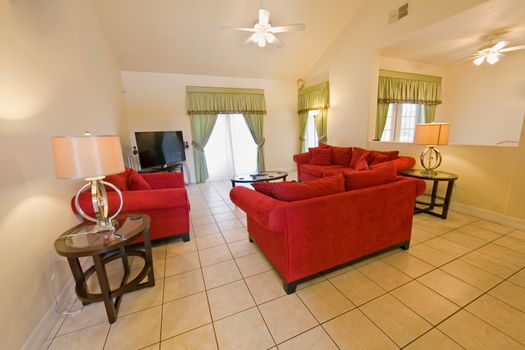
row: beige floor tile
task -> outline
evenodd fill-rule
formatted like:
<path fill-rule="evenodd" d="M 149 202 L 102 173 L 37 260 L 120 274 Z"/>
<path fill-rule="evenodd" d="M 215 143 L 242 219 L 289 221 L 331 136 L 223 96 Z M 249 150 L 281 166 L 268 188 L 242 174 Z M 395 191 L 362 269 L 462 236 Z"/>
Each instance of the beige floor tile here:
<path fill-rule="evenodd" d="M 503 349 L 507 350 L 516 349 L 524 350 L 522 346 L 514 340 L 499 331 L 495 328 L 484 322 L 466 311 L 462 310 L 438 326 L 439 330 L 444 333 L 466 349 L 486 350 Z"/>
<path fill-rule="evenodd" d="M 448 215 L 448 219 L 454 220 L 458 222 L 464 223 L 466 224 L 474 222 L 479 220 L 479 218 L 478 218 L 464 214 L 459 213 L 455 211 L 449 211 Z"/>
<path fill-rule="evenodd" d="M 212 317 L 214 321 L 255 306 L 255 304 L 251 295 L 243 280 L 241 280 L 213 289 L 207 291 Z"/>
<path fill-rule="evenodd" d="M 359 309 L 364 313 L 380 328 L 392 339 L 400 346 L 404 346 L 425 332 L 432 328 L 432 325 L 390 295 L 384 295 L 364 305 Z"/>
<path fill-rule="evenodd" d="M 232 260 L 233 258 L 227 246 L 225 244 L 223 245 L 214 247 L 206 249 L 199 251 L 199 256 L 201 263 L 203 267 L 215 264 L 229 260 Z"/>
<path fill-rule="evenodd" d="M 103 303 L 99 302 L 87 305 L 82 307 L 81 303 L 78 300 L 73 306 L 72 310 L 82 310 L 75 313 L 67 316 L 58 333 L 58 335 L 62 335 L 73 331 L 88 327 L 101 323 L 107 322 L 107 316 L 105 308 Z"/>
<path fill-rule="evenodd" d="M 458 305 L 463 306 L 482 294 L 481 291 L 462 281 L 440 270 L 435 270 L 419 278 L 418 281 Z"/>
<path fill-rule="evenodd" d="M 161 350 L 216 350 L 217 348 L 213 326 L 209 324 L 204 326 L 168 339 L 161 343 Z"/>
<path fill-rule="evenodd" d="M 197 269 L 200 267 L 199 258 L 197 253 L 191 253 L 189 254 L 174 256 L 166 259 L 165 272 L 165 276 L 167 277 L 172 275 Z"/>
<path fill-rule="evenodd" d="M 245 280 L 255 301 L 258 305 L 273 299 L 277 298 L 286 294 L 283 287 L 283 283 L 281 279 L 278 275 L 274 270 L 271 270 L 266 272 L 255 275 L 250 277 Z"/>
<path fill-rule="evenodd" d="M 313 285 L 298 291 L 297 293 L 304 303 L 316 318 L 321 323 L 344 313 L 354 308 L 354 305 L 328 281 L 324 281 Z"/>
<path fill-rule="evenodd" d="M 440 269 L 461 280 L 468 283 L 473 286 L 483 291 L 486 291 L 502 281 L 502 279 L 476 267 L 461 260 L 456 260 L 441 267 Z"/>
<path fill-rule="evenodd" d="M 243 256 L 249 255 L 255 253 L 261 253 L 256 244 L 255 244 L 247 239 L 243 239 L 235 242 L 228 243 L 228 246 L 234 258 L 237 258 Z"/>
<path fill-rule="evenodd" d="M 86 328 L 64 335 L 56 337 L 52 340 L 49 350 L 68 350 L 72 349 L 79 350 L 90 350 L 103 349 L 104 345 L 110 326 L 107 322 L 101 324 Z"/>
<path fill-rule="evenodd" d="M 521 241 L 525 242 L 525 231 L 515 230 L 506 235 L 509 237 L 510 237 L 521 240 Z"/>
<path fill-rule="evenodd" d="M 160 343 L 156 343 L 141 349 L 139 350 L 159 350 L 160 348 Z"/>
<path fill-rule="evenodd" d="M 487 243 L 488 241 L 470 234 L 463 232 L 459 230 L 455 230 L 441 236 L 443 238 L 451 241 L 471 249 L 475 249 Z"/>
<path fill-rule="evenodd" d="M 283 343 L 278 346 L 279 350 L 337 350 L 338 348 L 326 333 L 322 327 L 319 326 L 287 341 Z"/>
<path fill-rule="evenodd" d="M 278 344 L 311 328 L 315 327 L 318 323 L 301 301 L 294 293 L 290 295 L 284 296 L 259 306 L 262 315 L 273 337 Z"/>
<path fill-rule="evenodd" d="M 437 267 L 445 264 L 449 262 L 455 258 L 442 252 L 423 243 L 409 249 L 408 252 L 411 255 L 416 257 L 433 266 Z"/>
<path fill-rule="evenodd" d="M 420 228 L 414 226 L 412 229 L 411 236 L 411 240 L 414 240 L 418 242 L 423 242 L 431 239 L 435 237 L 435 235 L 431 233 Z"/>
<path fill-rule="evenodd" d="M 215 224 L 216 221 L 212 215 L 207 215 L 209 216 L 203 216 L 196 218 L 193 221 L 192 219 L 192 224 L 194 227 L 198 227 L 206 225 Z M 204 209 L 197 209 L 200 210 L 206 210 L 206 208 L 202 208 Z"/>
<path fill-rule="evenodd" d="M 243 350 L 247 349 L 254 350 L 261 350 L 270 348 L 274 343 L 261 316 L 256 307 L 242 312 L 218 321 L 215 324 L 215 329 L 219 346 L 220 349 Z"/>
<path fill-rule="evenodd" d="M 154 261 L 159 260 L 165 260 L 166 258 L 166 254 L 167 246 L 164 242 L 164 244 L 156 244 L 152 246 L 152 256 Z"/>
<path fill-rule="evenodd" d="M 218 214 L 214 215 L 215 221 L 218 222 L 226 221 L 238 218 L 231 212 L 225 212 L 227 213 Z"/>
<path fill-rule="evenodd" d="M 247 230 L 243 227 L 244 228 L 239 228 L 231 230 L 226 230 L 222 231 L 222 234 L 225 240 L 229 243 L 243 240 L 248 241 L 249 241 L 249 235 Z"/>
<path fill-rule="evenodd" d="M 157 279 L 154 287 L 149 287 L 123 295 L 119 311 L 119 316 L 123 316 L 131 313 L 147 309 L 148 308 L 162 304 L 163 298 L 164 283 L 164 279 Z"/>
<path fill-rule="evenodd" d="M 235 219 L 223 221 L 218 222 L 217 225 L 218 225 L 220 230 L 223 231 L 230 231 L 244 228 L 244 227 L 241 222 L 237 219 L 235 217 Z"/>
<path fill-rule="evenodd" d="M 164 298 L 164 302 L 166 302 L 184 297 L 201 292 L 205 290 L 205 286 L 203 281 L 201 269 L 195 270 L 170 276 L 165 279 Z"/>
<path fill-rule="evenodd" d="M 522 269 L 522 270 L 518 272 L 514 275 L 509 278 L 509 281 L 522 287 L 525 288 L 525 269 Z"/>
<path fill-rule="evenodd" d="M 464 246 L 441 237 L 437 237 L 433 239 L 425 242 L 425 244 L 433 248 L 438 250 L 447 255 L 455 257 L 458 257 L 467 253 L 473 250 Z"/>
<path fill-rule="evenodd" d="M 463 227 L 457 229 L 457 231 L 466 233 L 487 241 L 491 241 L 496 239 L 500 237 L 502 235 L 498 233 L 484 228 L 470 224 Z"/>
<path fill-rule="evenodd" d="M 360 272 L 356 270 L 352 270 L 332 278 L 330 280 L 335 286 L 339 290 L 346 296 L 348 297 L 353 304 L 358 306 L 387 292 Z"/>
<path fill-rule="evenodd" d="M 268 271 L 272 269 L 271 265 L 263 255 L 259 253 L 255 253 L 257 254 L 253 254 L 237 258 L 235 260 L 244 278 L 260 273 Z"/>
<path fill-rule="evenodd" d="M 514 230 L 513 228 L 496 223 L 485 220 L 479 220 L 477 221 L 472 223 L 472 225 L 479 227 L 496 232 L 500 234 L 505 234 L 510 232 Z"/>
<path fill-rule="evenodd" d="M 163 305 L 162 322 L 162 328 L 161 339 L 163 340 L 204 325 L 211 322 L 211 318 L 209 310 L 207 298 L 205 293 L 201 293 L 190 296 L 170 302 Z"/>
<path fill-rule="evenodd" d="M 519 286 L 513 283 L 505 282 L 497 286 L 488 293 L 498 299 L 506 303 L 515 307 L 525 313 L 525 288 Z"/>
<path fill-rule="evenodd" d="M 518 238 L 513 237 L 509 234 L 500 238 L 493 242 L 496 244 L 503 246 L 512 250 L 520 253 L 523 254 L 525 253 L 525 241 L 522 240 Z"/>
<path fill-rule="evenodd" d="M 525 254 L 521 253 L 505 247 L 495 244 L 491 243 L 478 249 L 477 251 L 483 254 L 489 255 L 503 262 L 517 266 L 521 268 L 525 266 Z"/>
<path fill-rule="evenodd" d="M 139 349 L 155 343 L 159 342 L 160 338 L 161 319 L 162 305 L 149 309 L 128 315 L 120 318 L 112 325 L 107 338 L 105 349 Z"/>
<path fill-rule="evenodd" d="M 377 261 L 370 264 L 358 268 L 359 271 L 372 280 L 381 287 L 386 290 L 391 290 L 412 280 L 410 277 L 382 261 Z"/>
<path fill-rule="evenodd" d="M 369 350 L 371 349 L 378 350 L 399 349 L 396 345 L 359 310 L 355 309 L 324 324 L 323 327 L 329 335 L 342 350 Z"/>
<path fill-rule="evenodd" d="M 231 210 L 228 206 L 224 205 L 225 206 L 213 207 L 215 208 L 210 208 L 211 213 L 214 215 L 219 214 L 231 212 Z"/>
<path fill-rule="evenodd" d="M 490 256 L 479 251 L 475 251 L 464 256 L 459 259 L 464 261 L 482 269 L 499 277 L 504 278 L 508 277 L 514 273 L 519 270 L 519 267 L 505 262 L 497 258 Z"/>
<path fill-rule="evenodd" d="M 209 266 L 205 267 L 202 269 L 205 281 L 206 289 L 210 289 L 242 279 L 242 277 L 236 264 L 233 260 L 229 260 L 224 262 Z"/>
<path fill-rule="evenodd" d="M 459 309 L 459 307 L 417 281 L 413 281 L 392 291 L 390 293 L 429 322 L 435 325 L 443 320 Z"/>
<path fill-rule="evenodd" d="M 419 228 L 436 235 L 440 235 L 453 230 L 456 228 L 464 225 L 463 223 L 459 223 L 452 220 L 445 220 L 433 218 L 428 218 L 422 222 L 418 222 L 413 225 L 417 228 Z"/>
<path fill-rule="evenodd" d="M 297 286 L 297 290 L 300 290 L 308 287 L 319 283 L 323 281 L 326 281 L 326 279 L 324 276 L 321 276 L 314 278 L 298 284 Z"/>
<path fill-rule="evenodd" d="M 463 349 L 463 348 L 437 329 L 433 329 L 422 336 L 405 348 L 407 350 L 459 350 Z"/>
<path fill-rule="evenodd" d="M 201 209 L 197 210 L 191 210 L 190 212 L 190 216 L 193 222 L 194 221 L 201 217 L 207 216 L 211 216 L 212 214 L 210 210 L 208 209 Z"/>
<path fill-rule="evenodd" d="M 197 251 L 197 248 L 195 240 L 191 240 L 188 242 L 184 242 L 181 240 L 177 240 L 179 241 L 172 242 L 167 244 L 166 256 L 167 258 L 178 255 L 182 255 L 195 252 Z"/>
<path fill-rule="evenodd" d="M 196 237 L 200 237 L 212 234 L 220 234 L 220 232 L 219 228 L 216 223 L 212 223 L 214 224 L 210 224 L 194 227 L 194 232 Z"/>
<path fill-rule="evenodd" d="M 208 235 L 200 237 L 197 237 L 196 240 L 198 250 L 201 250 L 217 246 L 223 245 L 226 243 L 225 242 L 221 234 L 211 234 L 213 235 Z"/>
<path fill-rule="evenodd" d="M 431 265 L 405 252 L 398 252 L 383 259 L 383 261 L 387 263 L 405 274 L 413 278 L 416 278 L 430 271 L 435 268 Z"/>
<path fill-rule="evenodd" d="M 525 345 L 525 314 L 517 309 L 489 295 L 484 295 L 466 307 L 466 310 L 478 317 L 507 335 Z"/>

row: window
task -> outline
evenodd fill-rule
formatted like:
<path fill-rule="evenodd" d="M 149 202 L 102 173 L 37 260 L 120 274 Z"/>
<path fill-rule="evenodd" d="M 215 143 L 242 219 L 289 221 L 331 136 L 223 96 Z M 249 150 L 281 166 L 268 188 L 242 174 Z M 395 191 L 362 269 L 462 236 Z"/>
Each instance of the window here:
<path fill-rule="evenodd" d="M 228 179 L 236 175 L 247 174 L 256 172 L 257 168 L 257 147 L 250 132 L 242 114 L 219 114 L 215 125 L 209 140 L 205 147 L 205 152 L 209 175 L 209 179 L 212 181 Z"/>
<path fill-rule="evenodd" d="M 317 147 L 318 145 L 318 138 L 317 131 L 315 125 L 315 118 L 319 112 L 319 110 L 310 110 L 308 113 L 306 129 L 305 142 L 305 146 L 307 150 L 310 147 Z"/>
<path fill-rule="evenodd" d="M 416 124 L 424 122 L 424 106 L 421 104 L 399 103 L 390 103 L 384 130 L 380 141 L 388 141 L 411 142 L 413 141 Z"/>

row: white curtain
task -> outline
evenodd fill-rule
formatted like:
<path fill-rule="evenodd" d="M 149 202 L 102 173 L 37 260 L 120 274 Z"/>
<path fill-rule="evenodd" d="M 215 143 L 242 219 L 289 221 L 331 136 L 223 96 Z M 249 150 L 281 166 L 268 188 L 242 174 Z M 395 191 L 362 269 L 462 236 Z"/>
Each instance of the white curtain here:
<path fill-rule="evenodd" d="M 210 181 L 226 180 L 236 175 L 255 173 L 257 168 L 257 147 L 242 115 L 243 114 L 219 114 L 214 128 L 205 149 Z"/>

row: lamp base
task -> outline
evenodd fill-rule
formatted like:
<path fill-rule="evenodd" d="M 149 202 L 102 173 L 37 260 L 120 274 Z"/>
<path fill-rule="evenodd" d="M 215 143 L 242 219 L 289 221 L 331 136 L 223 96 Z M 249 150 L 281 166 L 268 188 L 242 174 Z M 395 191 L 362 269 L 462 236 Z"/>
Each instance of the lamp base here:
<path fill-rule="evenodd" d="M 420 162 L 422 166 L 425 170 L 425 174 L 429 175 L 433 175 L 437 172 L 433 171 L 438 168 L 442 161 L 442 157 L 440 151 L 432 145 L 428 145 L 425 149 L 420 156 Z"/>

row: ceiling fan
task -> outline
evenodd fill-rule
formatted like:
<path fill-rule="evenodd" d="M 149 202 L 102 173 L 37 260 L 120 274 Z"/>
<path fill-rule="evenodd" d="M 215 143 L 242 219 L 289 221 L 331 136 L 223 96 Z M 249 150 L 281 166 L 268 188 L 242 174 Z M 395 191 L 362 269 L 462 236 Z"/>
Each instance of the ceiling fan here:
<path fill-rule="evenodd" d="M 525 49 L 525 45 L 516 46 L 512 47 L 506 47 L 510 42 L 501 40 L 494 45 L 486 47 L 478 51 L 478 52 L 475 56 L 474 54 L 473 63 L 478 66 L 482 64 L 486 60 L 490 65 L 497 63 L 502 55 L 508 52 L 520 50 Z"/>
<path fill-rule="evenodd" d="M 253 27 L 240 27 L 226 28 L 229 29 L 249 32 L 253 33 L 243 42 L 243 45 L 247 45 L 251 43 L 256 43 L 260 48 L 265 47 L 267 43 L 275 45 L 279 47 L 284 47 L 283 42 L 274 34 L 295 31 L 302 31 L 305 29 L 305 25 L 301 23 L 297 24 L 278 26 L 272 27 L 270 20 L 269 22 L 270 13 L 268 10 L 264 9 L 261 2 L 259 13 L 258 21 L 254 23 Z"/>

